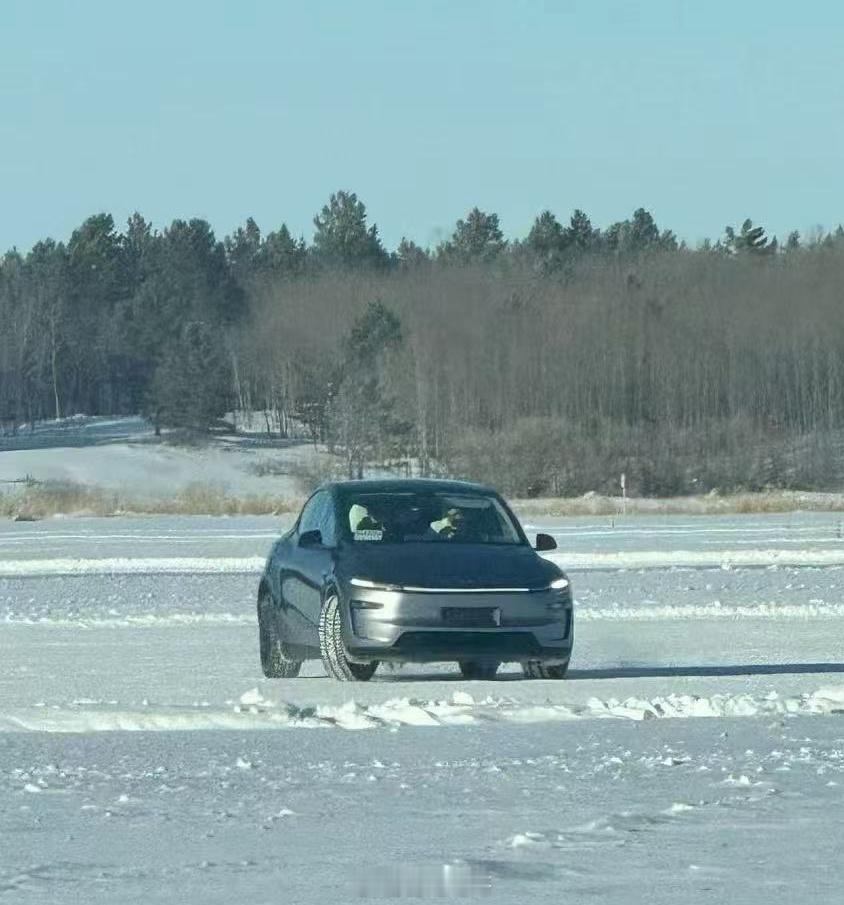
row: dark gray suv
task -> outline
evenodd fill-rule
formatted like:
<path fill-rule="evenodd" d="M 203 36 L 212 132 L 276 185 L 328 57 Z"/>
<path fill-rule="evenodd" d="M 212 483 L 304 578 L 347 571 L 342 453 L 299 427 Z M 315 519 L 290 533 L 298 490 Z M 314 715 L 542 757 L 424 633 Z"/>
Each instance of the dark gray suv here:
<path fill-rule="evenodd" d="M 535 550 L 504 500 L 491 488 L 464 482 L 411 479 L 353 481 L 324 484 L 309 498 L 293 528 L 273 545 L 260 585 L 258 603 L 260 652 L 263 671 L 269 677 L 295 677 L 306 659 L 321 658 L 328 675 L 343 680 L 369 680 L 381 661 L 456 661 L 466 678 L 492 678 L 501 662 L 520 661 L 528 677 L 561 679 L 565 677 L 573 642 L 572 595 L 568 579 L 558 567 L 536 553 L 557 547 L 551 536 L 539 534 Z"/>

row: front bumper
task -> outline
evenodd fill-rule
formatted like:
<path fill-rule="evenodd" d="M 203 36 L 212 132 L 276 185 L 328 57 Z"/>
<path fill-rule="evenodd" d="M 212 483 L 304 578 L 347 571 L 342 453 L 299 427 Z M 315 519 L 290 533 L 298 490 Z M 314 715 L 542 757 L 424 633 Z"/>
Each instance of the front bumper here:
<path fill-rule="evenodd" d="M 349 657 L 354 660 L 385 660 L 423 662 L 469 660 L 478 658 L 514 661 L 537 659 L 550 663 L 563 663 L 570 658 L 573 638 L 573 616 L 570 592 L 546 589 L 535 591 L 387 591 L 348 586 L 343 611 L 344 641 Z"/>

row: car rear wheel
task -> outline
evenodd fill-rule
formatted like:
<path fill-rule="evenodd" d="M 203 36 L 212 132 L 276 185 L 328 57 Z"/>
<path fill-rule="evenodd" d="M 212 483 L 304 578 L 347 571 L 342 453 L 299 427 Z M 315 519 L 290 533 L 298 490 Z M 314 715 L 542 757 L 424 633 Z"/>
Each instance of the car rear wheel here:
<path fill-rule="evenodd" d="M 342 636 L 342 628 L 339 597 L 334 593 L 330 593 L 325 599 L 321 609 L 318 628 L 321 659 L 327 674 L 331 677 L 341 681 L 368 681 L 378 668 L 378 661 L 362 664 L 351 662 L 348 658 Z"/>
<path fill-rule="evenodd" d="M 524 673 L 527 678 L 556 680 L 565 678 L 569 667 L 569 660 L 563 663 L 551 664 L 547 664 L 540 661 L 528 661 L 523 664 Z"/>
<path fill-rule="evenodd" d="M 271 678 L 293 678 L 298 676 L 303 662 L 288 656 L 278 630 L 277 622 L 273 617 L 271 610 L 271 602 L 266 591 L 262 591 L 259 596 L 258 606 L 259 640 L 260 657 L 262 669 L 265 676 Z"/>
<path fill-rule="evenodd" d="M 481 680 L 485 679 L 489 680 L 494 678 L 500 664 L 498 661 L 460 661 L 458 665 L 464 678 L 470 679 Z"/>

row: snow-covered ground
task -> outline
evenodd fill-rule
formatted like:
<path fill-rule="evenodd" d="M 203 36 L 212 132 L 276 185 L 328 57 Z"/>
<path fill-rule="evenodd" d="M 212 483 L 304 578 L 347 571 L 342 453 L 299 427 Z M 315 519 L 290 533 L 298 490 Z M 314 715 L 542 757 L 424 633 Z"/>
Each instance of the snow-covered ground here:
<path fill-rule="evenodd" d="M 450 896 L 504 903 L 579 901 L 618 903 L 840 901 L 844 874 L 844 544 L 838 515 L 530 520 L 529 530 L 550 530 L 561 545 L 555 556 L 570 569 L 577 601 L 576 651 L 567 682 L 524 681 L 513 664 L 494 682 L 464 682 L 451 664 L 380 671 L 368 685 L 334 684 L 312 663 L 297 680 L 264 680 L 258 667 L 254 603 L 258 569 L 284 520 L 268 518 L 160 518 L 70 519 L 0 524 L 0 902 L 337 903 L 359 897 Z"/>
<path fill-rule="evenodd" d="M 156 438 L 151 424 L 142 418 L 93 418 L 80 416 L 59 423 L 49 422 L 39 425 L 32 434 L 26 428 L 14 436 L 0 434 L 0 487 L 29 477 L 42 482 L 53 481 L 117 491 L 130 500 L 154 499 L 176 493 L 194 484 L 209 485 L 236 496 L 270 495 L 297 498 L 303 493 L 294 471 L 313 461 L 317 454 L 312 445 L 303 441 L 272 440 L 260 435 L 216 437 L 205 447 L 183 447 L 162 442 Z"/>
<path fill-rule="evenodd" d="M 283 732 L 112 733 L 96 736 L 6 735 L 0 767 L 3 842 L 0 894 L 10 902 L 201 903 L 345 902 L 366 895 L 391 900 L 416 894 L 505 903 L 574 901 L 617 902 L 839 903 L 842 879 L 844 751 L 840 716 L 646 722 L 602 721 L 510 727 L 490 726 L 349 733 L 340 730 Z"/>

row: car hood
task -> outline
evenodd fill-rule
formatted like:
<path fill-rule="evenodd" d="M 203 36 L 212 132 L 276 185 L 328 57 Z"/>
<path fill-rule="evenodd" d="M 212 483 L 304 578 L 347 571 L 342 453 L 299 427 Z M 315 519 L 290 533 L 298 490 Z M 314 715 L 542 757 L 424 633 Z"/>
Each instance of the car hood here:
<path fill-rule="evenodd" d="M 542 588 L 561 573 L 555 565 L 539 556 L 529 547 L 521 545 L 483 545 L 431 542 L 381 545 L 359 543 L 346 545 L 337 561 L 342 578 L 358 577 L 388 584 L 433 588 L 494 588 L 515 587 Z"/>

